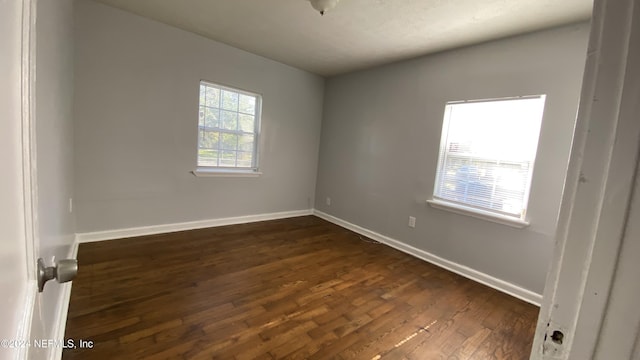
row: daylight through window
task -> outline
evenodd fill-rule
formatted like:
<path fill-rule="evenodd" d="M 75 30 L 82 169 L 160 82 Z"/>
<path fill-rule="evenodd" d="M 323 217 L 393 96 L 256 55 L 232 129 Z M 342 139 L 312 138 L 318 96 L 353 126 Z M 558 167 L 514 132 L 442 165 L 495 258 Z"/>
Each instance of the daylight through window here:
<path fill-rule="evenodd" d="M 544 106 L 545 95 L 538 96 L 480 101 L 452 102 L 446 104 L 434 194 L 434 199 L 483 211 L 524 220 L 525 216 Z"/>
<path fill-rule="evenodd" d="M 257 171 L 257 149 L 260 119 L 261 99 L 260 95 L 202 81 L 200 82 L 198 140 L 198 150 L 197 167 L 201 168 Z"/>

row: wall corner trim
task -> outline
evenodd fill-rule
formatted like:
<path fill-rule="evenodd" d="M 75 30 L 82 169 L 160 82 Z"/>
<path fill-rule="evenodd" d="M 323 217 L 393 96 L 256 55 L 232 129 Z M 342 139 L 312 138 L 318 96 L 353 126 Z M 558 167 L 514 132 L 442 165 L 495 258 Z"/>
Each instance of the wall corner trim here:
<path fill-rule="evenodd" d="M 303 210 L 298 210 L 252 215 L 233 217 L 221 218 L 169 224 L 156 225 L 139 227 L 76 234 L 76 239 L 77 243 L 84 243 L 143 236 L 206 228 L 247 223 L 272 220 L 311 215 L 314 213 L 310 208 Z"/>
<path fill-rule="evenodd" d="M 494 277 L 466 266 L 440 257 L 397 240 L 370 230 L 359 226 L 334 216 L 314 209 L 313 214 L 318 217 L 372 239 L 403 252 L 445 269 L 472 280 L 490 287 L 534 305 L 540 307 L 542 300 L 542 295 L 516 285 Z"/>

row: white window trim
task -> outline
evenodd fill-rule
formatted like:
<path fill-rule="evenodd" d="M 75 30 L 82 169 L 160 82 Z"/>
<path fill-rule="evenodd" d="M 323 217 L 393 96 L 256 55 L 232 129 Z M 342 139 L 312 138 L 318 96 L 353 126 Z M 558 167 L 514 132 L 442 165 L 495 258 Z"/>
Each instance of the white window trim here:
<path fill-rule="evenodd" d="M 262 94 L 241 89 L 201 79 L 199 83 L 217 87 L 222 90 L 226 90 L 250 96 L 255 96 L 257 101 L 255 119 L 256 122 L 254 135 L 256 138 L 254 145 L 254 165 L 250 168 L 226 168 L 222 167 L 196 166 L 196 170 L 190 172 L 197 177 L 257 177 L 263 174 L 259 170 L 259 158 L 261 138 L 262 116 Z M 199 151 L 199 147 L 196 143 L 196 151 Z M 199 162 L 196 156 L 196 164 Z M 199 135 L 199 126 L 198 129 L 198 137 Z"/>
<path fill-rule="evenodd" d="M 200 167 L 191 172 L 194 176 L 199 177 L 259 177 L 263 173 L 256 170 L 250 169 L 236 169 L 238 170 L 230 169 L 224 169 L 208 167 Z"/>
<path fill-rule="evenodd" d="M 467 206 L 438 199 L 431 199 L 426 201 L 430 206 L 434 208 L 480 219 L 520 229 L 530 226 L 530 222 L 522 219 L 479 209 Z"/>
<path fill-rule="evenodd" d="M 531 168 L 525 189 L 524 204 L 524 213 L 522 217 L 513 215 L 504 214 L 487 209 L 487 210 L 443 199 L 437 196 L 438 190 L 438 176 L 441 174 L 437 171 L 436 179 L 433 192 L 433 198 L 426 201 L 433 208 L 488 221 L 521 229 L 529 226 L 530 222 L 525 218 L 529 205 L 529 199 L 534 169 L 535 159 L 535 154 L 530 164 Z M 502 101 L 528 99 L 547 98 L 544 93 L 539 95 L 531 95 L 471 100 L 453 101 L 449 101 L 446 105 L 454 104 L 479 102 Z M 448 135 L 444 130 L 448 125 L 449 118 L 446 115 L 447 108 L 445 106 L 445 119 L 443 123 L 443 130 L 440 143 L 439 158 L 441 155 L 442 147 L 445 142 Z M 438 170 L 442 164 L 438 163 Z"/>

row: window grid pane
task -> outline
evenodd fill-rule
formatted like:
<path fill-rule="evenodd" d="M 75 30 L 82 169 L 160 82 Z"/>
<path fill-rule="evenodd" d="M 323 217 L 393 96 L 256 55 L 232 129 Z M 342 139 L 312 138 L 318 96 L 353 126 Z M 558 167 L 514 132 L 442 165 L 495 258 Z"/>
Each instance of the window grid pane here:
<path fill-rule="evenodd" d="M 200 90 L 198 127 L 198 157 L 197 166 L 202 167 L 232 168 L 257 169 L 256 159 L 257 135 L 259 112 L 259 96 L 204 82 L 200 82 Z"/>
<path fill-rule="evenodd" d="M 495 100 L 484 102 L 450 103 L 446 105 L 441 145 L 434 194 L 435 198 L 499 214 L 523 219 L 526 212 L 529 190 L 542 117 L 545 96 L 528 98 Z"/>

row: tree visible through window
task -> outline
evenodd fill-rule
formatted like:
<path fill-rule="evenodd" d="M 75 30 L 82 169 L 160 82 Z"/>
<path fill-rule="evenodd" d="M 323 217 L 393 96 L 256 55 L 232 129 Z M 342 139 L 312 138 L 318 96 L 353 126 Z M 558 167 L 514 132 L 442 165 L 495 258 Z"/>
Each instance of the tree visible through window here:
<path fill-rule="evenodd" d="M 434 199 L 521 219 L 525 217 L 534 162 L 537 149 L 545 98 L 541 96 L 511 98 L 481 101 L 451 102 L 446 104 L 434 194 Z"/>
<path fill-rule="evenodd" d="M 257 149 L 260 119 L 261 99 L 260 95 L 207 82 L 201 80 L 200 85 L 198 134 L 198 151 L 197 166 L 201 168 L 250 170 L 257 171 Z"/>

